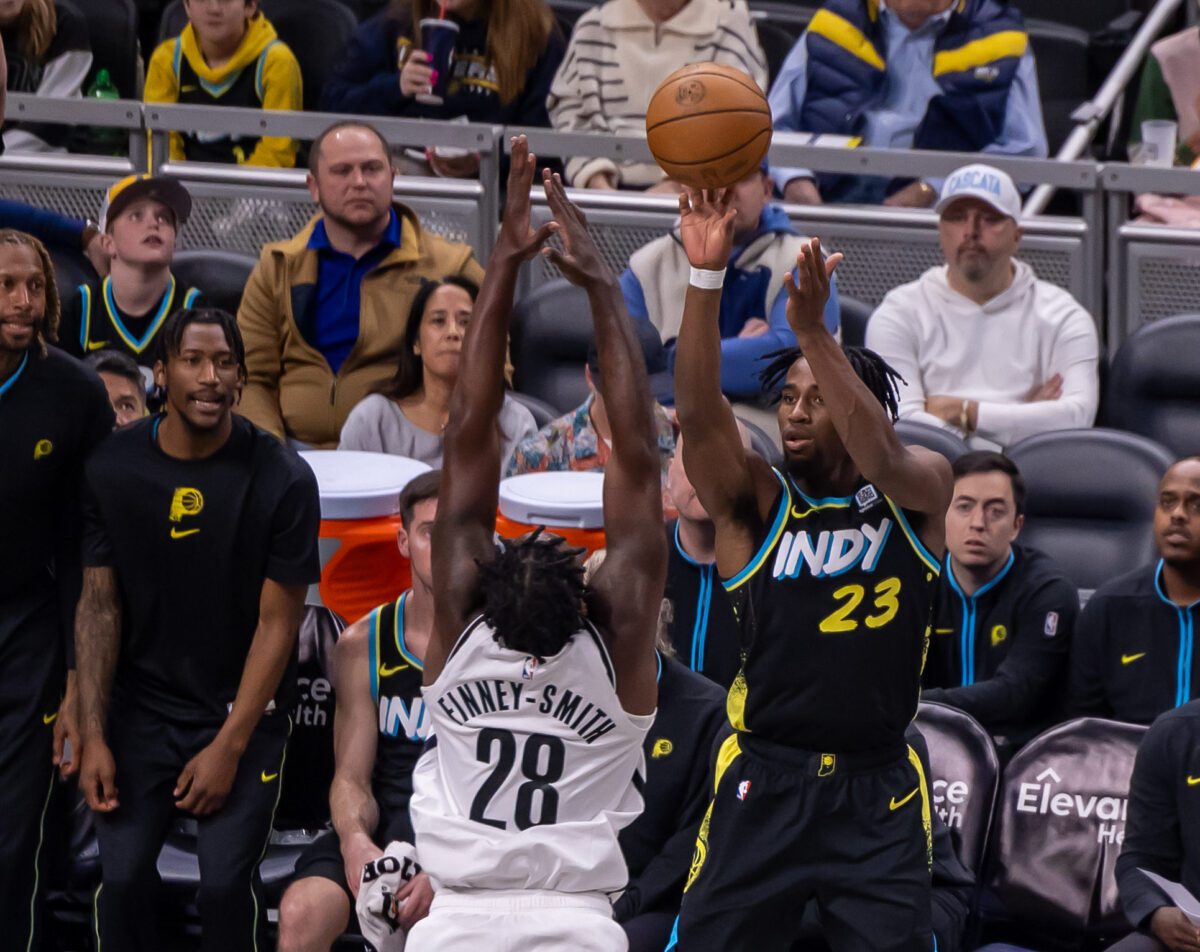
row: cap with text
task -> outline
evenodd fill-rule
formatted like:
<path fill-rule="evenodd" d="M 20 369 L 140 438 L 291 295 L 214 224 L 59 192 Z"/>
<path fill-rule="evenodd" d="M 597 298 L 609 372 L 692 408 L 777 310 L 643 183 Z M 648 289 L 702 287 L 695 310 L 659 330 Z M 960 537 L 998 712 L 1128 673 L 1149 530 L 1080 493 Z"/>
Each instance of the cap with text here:
<path fill-rule="evenodd" d="M 951 203 L 964 198 L 975 198 L 989 205 L 1002 215 L 1019 220 L 1021 211 L 1021 200 L 1017 189 L 1011 178 L 1002 170 L 983 164 L 972 164 L 955 170 L 945 181 L 935 210 L 940 216 Z"/>
<path fill-rule="evenodd" d="M 189 216 L 192 208 L 192 200 L 188 191 L 177 178 L 142 173 L 128 176 L 115 183 L 107 192 L 100 212 L 99 227 L 102 232 L 106 232 L 113 221 L 134 202 L 140 199 L 147 198 L 162 202 L 174 212 L 176 229 L 182 228 Z"/>

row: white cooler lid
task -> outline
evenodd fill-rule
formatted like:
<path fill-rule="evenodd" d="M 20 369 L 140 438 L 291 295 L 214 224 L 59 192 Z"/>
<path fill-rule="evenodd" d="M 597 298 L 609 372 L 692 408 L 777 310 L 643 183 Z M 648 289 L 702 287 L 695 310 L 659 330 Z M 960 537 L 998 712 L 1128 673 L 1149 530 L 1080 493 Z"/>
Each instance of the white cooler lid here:
<path fill-rule="evenodd" d="M 506 518 L 527 525 L 543 525 L 569 528 L 598 529 L 603 527 L 603 508 L 602 499 L 603 473 L 576 471 L 530 473 L 507 478 L 502 481 L 499 488 L 499 509 Z"/>
<path fill-rule="evenodd" d="M 306 450 L 299 454 L 315 473 L 319 488 L 322 519 L 364 519 L 390 516 L 398 513 L 398 495 L 413 478 L 432 469 L 427 464 L 405 457 L 373 452 L 333 450 Z"/>

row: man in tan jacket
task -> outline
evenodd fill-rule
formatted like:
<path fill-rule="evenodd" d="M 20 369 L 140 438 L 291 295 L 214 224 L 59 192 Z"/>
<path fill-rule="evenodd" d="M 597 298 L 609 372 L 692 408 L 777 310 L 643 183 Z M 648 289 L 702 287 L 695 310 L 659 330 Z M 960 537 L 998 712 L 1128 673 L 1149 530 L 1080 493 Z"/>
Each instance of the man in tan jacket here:
<path fill-rule="evenodd" d="M 265 246 L 246 286 L 237 319 L 246 343 L 248 378 L 239 412 L 282 439 L 319 448 L 335 448 L 349 411 L 376 386 L 394 375 L 412 300 L 423 280 L 460 274 L 478 283 L 484 274 L 470 247 L 424 232 L 413 210 L 392 201 L 393 170 L 386 141 L 370 125 L 349 121 L 331 126 L 312 144 L 308 187 L 322 211 L 293 238 Z"/>

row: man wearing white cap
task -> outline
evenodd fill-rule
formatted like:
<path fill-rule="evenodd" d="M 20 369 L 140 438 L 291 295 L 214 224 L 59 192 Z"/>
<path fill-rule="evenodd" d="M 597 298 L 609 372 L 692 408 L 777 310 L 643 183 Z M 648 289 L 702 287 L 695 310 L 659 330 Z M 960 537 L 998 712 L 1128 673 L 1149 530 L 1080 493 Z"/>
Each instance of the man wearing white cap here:
<path fill-rule="evenodd" d="M 1065 289 L 1037 278 L 1030 266 L 1016 258 L 1020 237 L 1020 197 L 1009 175 L 993 167 L 975 164 L 958 169 L 947 179 L 938 204 L 940 241 L 947 264 L 929 269 L 918 280 L 890 291 L 869 321 L 865 342 L 902 374 L 900 417 L 952 429 L 974 448 L 999 449 L 1039 432 L 1092 426 L 1097 407 L 1099 342 L 1094 320 Z"/>

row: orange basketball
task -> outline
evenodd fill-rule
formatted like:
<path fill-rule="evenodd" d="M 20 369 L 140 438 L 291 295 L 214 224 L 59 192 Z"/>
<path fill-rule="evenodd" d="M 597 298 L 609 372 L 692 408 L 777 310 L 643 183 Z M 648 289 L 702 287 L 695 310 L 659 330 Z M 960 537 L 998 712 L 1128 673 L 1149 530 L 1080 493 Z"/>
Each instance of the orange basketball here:
<path fill-rule="evenodd" d="M 772 130 L 770 109 L 765 96 L 754 80 L 746 73 L 733 67 L 708 63 L 687 65 L 671 74 L 660 86 L 651 99 L 646 113 L 646 127 L 649 147 L 660 167 L 672 178 L 696 188 L 721 188 L 734 184 L 759 166 L 769 148 Z"/>

